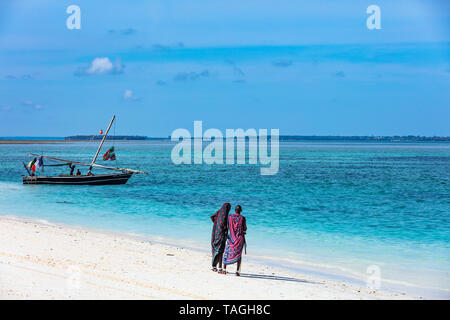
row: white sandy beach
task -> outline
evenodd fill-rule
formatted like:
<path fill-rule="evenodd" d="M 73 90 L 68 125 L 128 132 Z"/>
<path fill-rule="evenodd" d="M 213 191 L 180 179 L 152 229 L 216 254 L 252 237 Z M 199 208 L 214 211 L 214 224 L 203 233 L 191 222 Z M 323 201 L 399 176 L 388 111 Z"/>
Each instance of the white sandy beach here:
<path fill-rule="evenodd" d="M 0 299 L 7 299 L 399 299 L 412 298 L 403 294 L 375 291 L 349 283 L 327 279 L 248 262 L 244 258 L 241 277 L 237 277 L 232 273 L 221 275 L 210 271 L 210 256 L 205 252 L 140 240 L 129 236 L 81 228 L 50 224 L 2 216 L 0 220 Z M 235 265 L 231 265 L 229 271 L 235 272 Z"/>

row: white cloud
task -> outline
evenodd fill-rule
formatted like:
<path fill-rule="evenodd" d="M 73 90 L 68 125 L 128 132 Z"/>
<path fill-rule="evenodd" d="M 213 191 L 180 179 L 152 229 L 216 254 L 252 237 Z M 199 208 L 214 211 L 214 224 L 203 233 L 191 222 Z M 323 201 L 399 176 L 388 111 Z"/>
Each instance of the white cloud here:
<path fill-rule="evenodd" d="M 124 67 L 121 61 L 121 57 L 117 57 L 114 63 L 107 57 L 97 57 L 99 58 L 94 58 L 92 62 L 90 63 L 88 67 L 81 67 L 76 70 L 75 73 L 76 76 L 89 75 L 116 74 L 119 74 L 123 72 Z"/>
<path fill-rule="evenodd" d="M 124 97 L 125 99 L 129 99 L 133 97 L 133 95 L 132 91 L 127 89 L 126 91 L 125 89 Z"/>
<path fill-rule="evenodd" d="M 133 94 L 132 90 L 126 89 L 124 93 L 123 98 L 126 100 L 139 100 L 141 99 L 137 97 Z"/>
<path fill-rule="evenodd" d="M 26 100 L 21 103 L 25 106 L 27 106 L 31 107 L 36 110 L 40 110 L 44 108 L 43 107 L 41 104 L 37 104 L 29 100 Z"/>
<path fill-rule="evenodd" d="M 102 74 L 111 72 L 113 69 L 113 65 L 109 58 L 105 57 L 106 58 L 96 58 L 92 61 L 90 66 L 86 71 L 86 73 L 91 74 Z"/>

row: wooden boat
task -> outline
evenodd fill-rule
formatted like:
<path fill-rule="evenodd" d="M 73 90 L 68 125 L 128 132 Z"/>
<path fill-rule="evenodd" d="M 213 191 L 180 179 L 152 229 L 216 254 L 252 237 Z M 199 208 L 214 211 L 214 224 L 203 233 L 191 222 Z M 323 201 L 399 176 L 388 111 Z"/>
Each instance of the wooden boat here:
<path fill-rule="evenodd" d="M 113 173 L 115 174 L 77 175 L 79 176 L 73 175 L 45 176 L 23 176 L 23 184 L 53 184 L 76 185 L 104 185 L 125 184 L 132 175 L 132 173 Z"/>
<path fill-rule="evenodd" d="M 86 175 L 69 175 L 47 176 L 37 176 L 31 173 L 28 167 L 24 163 L 24 166 L 28 173 L 28 176 L 22 176 L 23 184 L 49 184 L 72 185 L 106 185 L 125 184 L 133 174 L 147 174 L 147 172 L 125 168 L 117 168 L 100 165 L 95 163 L 96 160 L 110 129 L 115 119 L 114 115 L 92 161 L 90 164 L 76 161 L 66 160 L 58 158 L 46 156 L 42 156 L 44 158 L 64 163 L 63 165 L 75 165 L 90 166 Z M 95 167 L 119 172 L 104 174 L 93 174 L 91 170 Z M 42 155 L 33 154 L 29 154 L 29 156 L 40 157 Z"/>

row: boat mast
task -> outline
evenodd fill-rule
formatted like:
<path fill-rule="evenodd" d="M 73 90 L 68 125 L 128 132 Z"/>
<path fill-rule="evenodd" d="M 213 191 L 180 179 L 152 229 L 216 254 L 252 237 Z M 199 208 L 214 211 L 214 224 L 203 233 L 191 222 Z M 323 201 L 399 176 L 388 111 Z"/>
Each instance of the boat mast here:
<path fill-rule="evenodd" d="M 94 165 L 100 151 L 104 142 L 113 123 L 115 119 L 115 115 L 114 115 L 108 127 L 97 151 L 90 166 L 88 171 L 88 175 L 91 174 L 91 171 Z"/>

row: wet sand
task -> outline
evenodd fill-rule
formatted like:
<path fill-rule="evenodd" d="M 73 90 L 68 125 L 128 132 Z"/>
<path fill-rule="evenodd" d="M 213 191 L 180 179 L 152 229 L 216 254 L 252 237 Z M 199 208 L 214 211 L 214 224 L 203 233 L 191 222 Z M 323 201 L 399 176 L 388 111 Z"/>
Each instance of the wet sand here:
<path fill-rule="evenodd" d="M 205 252 L 137 239 L 131 236 L 62 225 L 19 219 L 9 216 L 2 216 L 0 220 L 0 299 L 399 299 L 412 298 L 402 294 L 372 290 L 368 288 L 343 281 L 337 281 L 306 274 L 302 274 L 262 264 L 247 262 L 244 257 L 241 277 L 237 277 L 232 273 L 221 275 L 210 270 L 210 255 Z M 235 265 L 230 265 L 229 271 L 235 272 Z"/>

